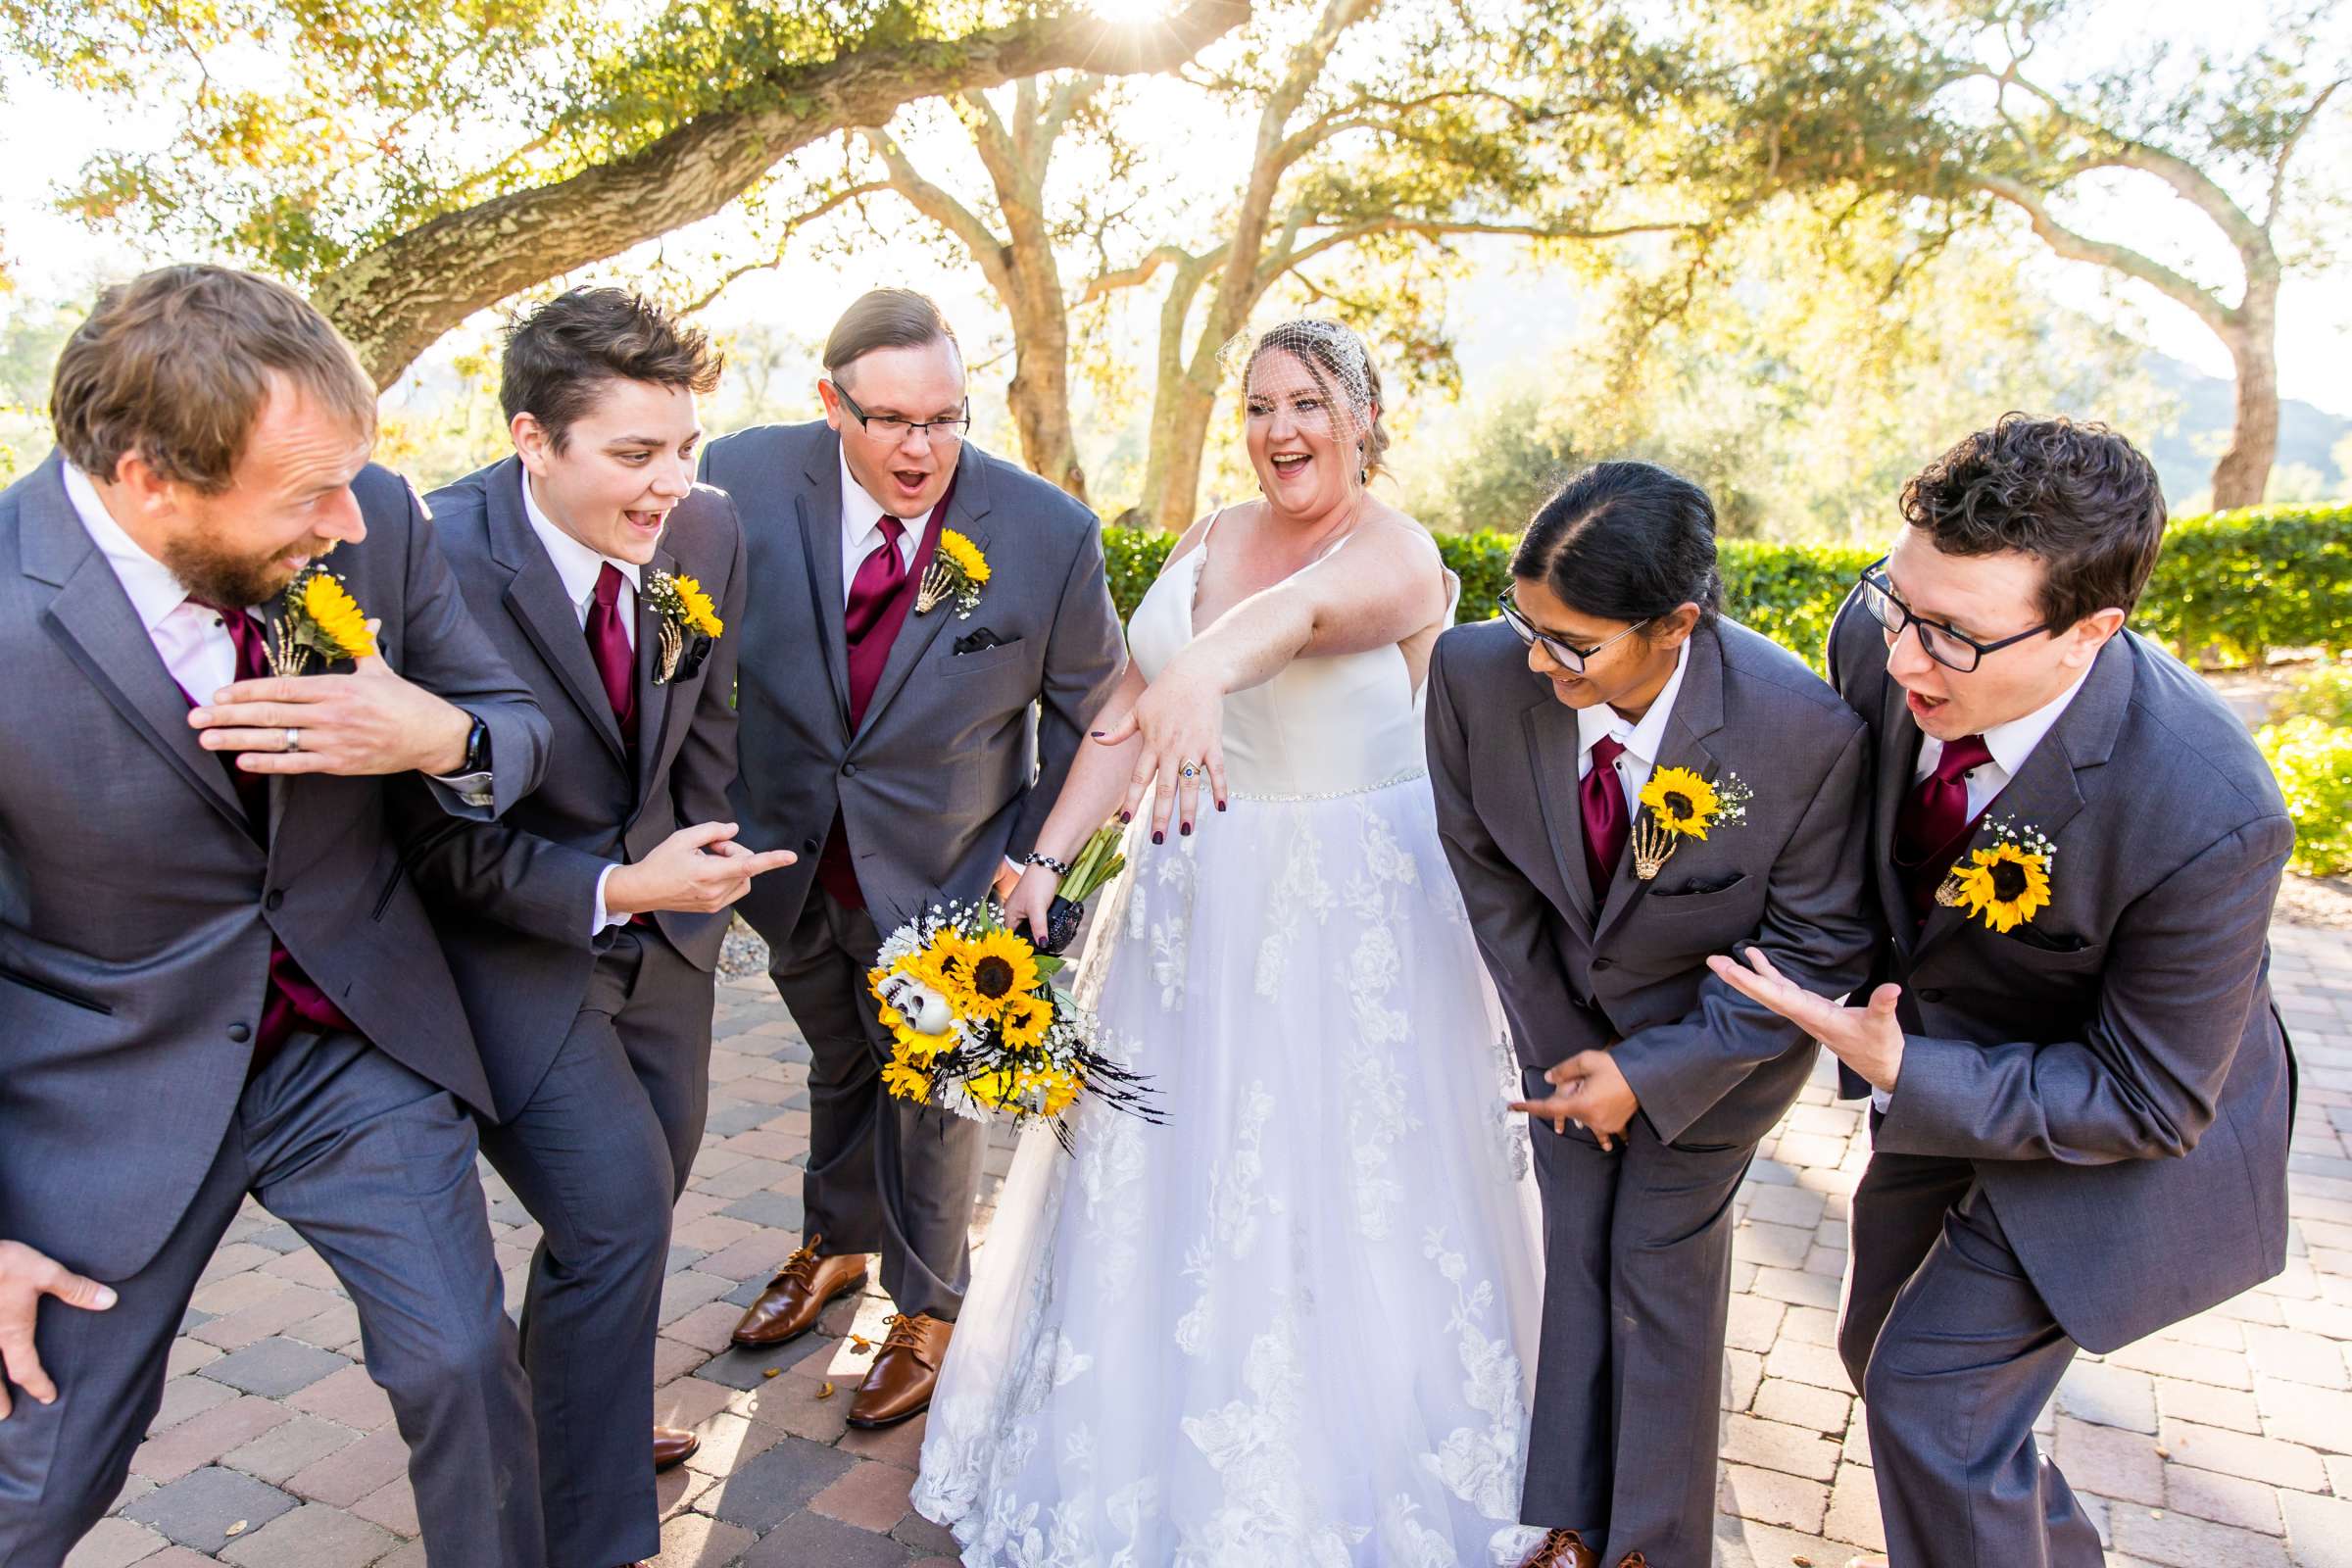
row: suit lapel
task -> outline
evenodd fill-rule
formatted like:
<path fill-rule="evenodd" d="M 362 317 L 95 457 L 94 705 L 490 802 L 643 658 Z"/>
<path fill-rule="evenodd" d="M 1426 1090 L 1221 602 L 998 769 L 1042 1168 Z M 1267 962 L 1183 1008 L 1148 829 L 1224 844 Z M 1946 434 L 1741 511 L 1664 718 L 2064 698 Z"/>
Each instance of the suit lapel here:
<path fill-rule="evenodd" d="M 819 437 L 804 473 L 808 487 L 795 494 L 794 502 L 808 576 L 812 614 L 826 672 L 832 684 L 845 735 L 849 726 L 843 546 L 841 459 L 838 435 L 828 430 Z"/>
<path fill-rule="evenodd" d="M 611 703 L 589 652 L 577 611 L 569 601 L 552 560 L 532 530 L 520 497 L 521 467 L 518 459 L 510 459 L 496 466 L 486 480 L 485 521 L 491 555 L 513 574 L 504 592 L 504 602 L 552 673 L 616 758 L 625 763 L 626 750 Z"/>
<path fill-rule="evenodd" d="M 911 609 L 894 640 L 858 732 L 861 735 L 870 730 L 943 628 L 957 615 L 952 603 L 943 603 L 924 615 L 915 615 Z M 983 520 L 990 508 L 985 470 L 986 457 L 978 449 L 966 447 L 948 501 L 943 527 L 955 527 L 985 553 L 991 537 Z M 910 575 L 917 585 L 937 547 L 937 531 L 927 526 L 923 542 L 910 564 Z"/>
<path fill-rule="evenodd" d="M 1881 721 L 1875 736 L 1879 742 L 1874 801 L 1870 826 L 1873 880 L 1879 894 L 1883 917 L 1898 948 L 1907 952 L 1916 946 L 1919 934 L 1906 894 L 1903 876 L 1892 859 L 1893 834 L 1904 796 L 1910 790 L 1922 736 L 1905 703 L 1903 688 L 1889 675 L 1884 675 Z"/>
<path fill-rule="evenodd" d="M 2133 683 L 2131 653 L 2121 634 L 2100 651 L 2089 678 L 1998 796 L 1988 803 L 1968 847 L 1972 850 L 1991 842 L 1984 824 L 1995 818 L 2013 823 L 2021 831 L 2033 829 L 2054 843 L 2085 804 L 2078 773 L 2106 763 L 2128 708 Z M 1932 911 L 1913 954 L 1914 962 L 1970 919 L 1964 909 L 1937 905 Z"/>
<path fill-rule="evenodd" d="M 635 638 L 635 670 L 638 740 L 635 800 L 642 805 L 662 764 L 671 706 L 672 685 L 656 681 L 661 618 L 646 608 L 643 589 L 638 593 Z M 677 560 L 666 550 L 658 548 L 639 580 L 649 586 L 659 573 L 677 574 Z"/>
<path fill-rule="evenodd" d="M 1670 767 L 1686 768 L 1712 782 L 1721 775 L 1717 760 L 1705 741 L 1723 726 L 1723 672 L 1720 641 L 1712 630 L 1700 629 L 1690 638 L 1690 651 L 1651 776 Z M 1630 844 L 1611 882 L 1595 927 L 1595 946 L 1603 942 L 1646 893 L 1650 883 L 1633 874 Z M 1629 826 L 1644 809 L 1637 799 L 1627 801 Z"/>
<path fill-rule="evenodd" d="M 249 831 L 246 815 L 219 755 L 203 749 L 187 720 L 189 707 L 103 554 L 96 547 L 65 493 L 59 460 L 53 456 L 23 504 L 22 566 L 26 575 L 59 588 L 46 612 L 50 632 L 107 700 L 188 782 L 242 832 Z"/>
<path fill-rule="evenodd" d="M 1558 874 L 1573 906 L 1571 913 L 1589 935 L 1593 926 L 1595 902 L 1586 862 L 1582 817 L 1576 800 L 1580 747 L 1576 713 L 1547 693 L 1524 714 L 1535 777 L 1536 792 Z"/>

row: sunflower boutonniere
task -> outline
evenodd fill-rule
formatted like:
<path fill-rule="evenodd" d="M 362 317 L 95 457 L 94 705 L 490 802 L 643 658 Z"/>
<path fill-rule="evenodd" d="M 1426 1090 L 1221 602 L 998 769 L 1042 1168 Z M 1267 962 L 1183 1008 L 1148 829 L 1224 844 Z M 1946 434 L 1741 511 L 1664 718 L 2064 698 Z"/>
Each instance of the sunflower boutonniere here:
<path fill-rule="evenodd" d="M 1995 819 L 1985 824 L 1994 841 L 1989 846 L 1973 850 L 1966 859 L 1954 864 L 1935 893 L 1937 906 L 1964 908 L 1988 928 L 2003 934 L 2031 920 L 2049 904 L 2055 845 L 2037 828 L 2009 819 Z"/>
<path fill-rule="evenodd" d="M 920 582 L 913 608 L 916 614 L 926 613 L 951 597 L 956 602 L 958 618 L 968 618 L 979 602 L 980 592 L 990 579 L 992 569 L 984 554 L 967 536 L 954 529 L 943 529 L 933 558 Z"/>
<path fill-rule="evenodd" d="M 1711 783 L 1690 768 L 1670 767 L 1655 770 L 1637 798 L 1642 809 L 1631 829 L 1635 875 L 1643 882 L 1654 878 L 1685 837 L 1707 840 L 1709 828 L 1741 823 L 1752 792 L 1736 774 L 1728 773 Z"/>
<path fill-rule="evenodd" d="M 694 577 L 657 570 L 646 579 L 643 598 L 658 619 L 655 681 L 661 685 L 691 676 L 706 658 L 712 643 L 723 634 L 723 621 L 715 612 L 712 600 Z"/>
<path fill-rule="evenodd" d="M 315 654 L 326 662 L 375 656 L 374 628 L 340 577 L 316 561 L 296 575 L 281 595 L 281 612 L 271 628 L 268 660 L 274 675 L 288 677 L 305 674 Z"/>

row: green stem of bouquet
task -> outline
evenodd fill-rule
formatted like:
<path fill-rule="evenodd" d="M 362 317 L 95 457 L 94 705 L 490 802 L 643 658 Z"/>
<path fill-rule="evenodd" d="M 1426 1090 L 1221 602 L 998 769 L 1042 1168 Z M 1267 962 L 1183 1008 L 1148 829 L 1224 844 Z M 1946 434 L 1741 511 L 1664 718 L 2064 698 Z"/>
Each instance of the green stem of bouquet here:
<path fill-rule="evenodd" d="M 1125 868 L 1125 857 L 1118 852 L 1124 831 L 1118 824 L 1106 824 L 1093 835 L 1082 849 L 1058 890 L 1059 896 L 1082 905 Z"/>

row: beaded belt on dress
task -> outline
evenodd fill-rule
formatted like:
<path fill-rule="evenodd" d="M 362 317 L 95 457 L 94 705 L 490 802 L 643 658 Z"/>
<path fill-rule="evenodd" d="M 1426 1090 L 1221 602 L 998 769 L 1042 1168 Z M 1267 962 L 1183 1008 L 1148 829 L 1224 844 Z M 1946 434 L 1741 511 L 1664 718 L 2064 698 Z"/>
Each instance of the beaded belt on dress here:
<path fill-rule="evenodd" d="M 1425 769 L 1415 769 L 1397 774 L 1381 781 L 1348 789 L 1310 793 L 1262 793 L 1240 790 L 1228 790 L 1227 799 L 1270 803 L 1298 803 L 1333 800 L 1381 791 L 1428 777 Z"/>

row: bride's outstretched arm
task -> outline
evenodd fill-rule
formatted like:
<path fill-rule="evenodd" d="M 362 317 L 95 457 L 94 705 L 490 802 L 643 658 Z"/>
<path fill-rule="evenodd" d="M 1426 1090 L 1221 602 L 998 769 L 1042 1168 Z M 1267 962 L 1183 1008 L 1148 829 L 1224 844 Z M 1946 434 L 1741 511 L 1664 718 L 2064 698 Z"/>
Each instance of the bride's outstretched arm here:
<path fill-rule="evenodd" d="M 1035 852 L 1068 865 L 1100 826 L 1119 808 L 1137 741 L 1116 746 L 1087 744 L 1080 747 L 1036 840 Z M 1029 864 L 1005 903 L 1004 916 L 1008 924 L 1027 918 L 1032 932 L 1045 932 L 1049 908 L 1062 878 L 1045 865 Z M 1125 719 L 1146 690 L 1144 677 L 1132 660 L 1098 716 L 1098 734 Z"/>
<path fill-rule="evenodd" d="M 1341 656 L 1395 645 L 1431 625 L 1445 612 L 1446 589 L 1442 564 L 1428 535 L 1400 519 L 1364 524 L 1342 550 L 1235 605 L 1172 659 L 1121 722 L 1100 725 L 1099 747 L 1133 748 L 1122 808 L 1132 813 L 1156 781 L 1153 831 L 1164 835 L 1174 811 L 1182 834 L 1192 831 L 1203 783 L 1221 810 L 1227 797 L 1221 746 L 1223 697 L 1266 682 L 1297 658 Z"/>

